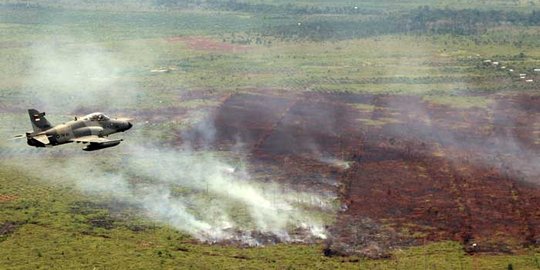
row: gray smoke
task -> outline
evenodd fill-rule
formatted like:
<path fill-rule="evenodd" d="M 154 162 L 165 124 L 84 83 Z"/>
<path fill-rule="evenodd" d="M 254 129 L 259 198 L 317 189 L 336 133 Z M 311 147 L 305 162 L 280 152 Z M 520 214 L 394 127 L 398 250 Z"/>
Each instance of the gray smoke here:
<path fill-rule="evenodd" d="M 324 225 L 321 216 L 333 213 L 335 196 L 331 194 L 320 194 L 295 191 L 278 183 L 257 181 L 249 174 L 247 161 L 233 162 L 226 157 L 227 153 L 242 154 L 241 141 L 229 151 L 218 153 L 210 151 L 215 131 L 210 121 L 200 121 L 194 125 L 205 144 L 204 151 L 191 150 L 189 143 L 191 138 L 184 138 L 185 145 L 175 148 L 157 142 L 148 145 L 149 137 L 144 136 L 149 132 L 158 132 L 168 120 L 156 122 L 157 126 L 141 124 L 134 119 L 135 127 L 121 136 L 126 140 L 120 146 L 91 153 L 82 153 L 79 145 L 66 145 L 51 149 L 42 149 L 39 158 L 27 160 L 24 165 L 34 168 L 30 173 L 54 184 L 58 181 L 74 184 L 81 192 L 101 198 L 123 202 L 140 209 L 146 217 L 186 232 L 198 239 L 211 242 L 227 240 L 239 241 L 245 244 L 256 245 L 261 243 L 253 234 L 262 233 L 273 237 L 280 241 L 302 241 L 313 238 L 325 238 Z M 112 108 L 128 116 L 137 105 L 137 97 L 158 90 L 141 88 L 126 75 L 125 64 L 117 53 L 98 44 L 70 46 L 78 40 L 60 44 L 44 44 L 34 47 L 31 67 L 28 71 L 27 85 L 22 92 L 31 98 L 27 105 L 49 112 L 48 117 L 53 124 L 57 124 L 81 109 Z M 68 154 L 64 159 L 51 158 L 59 153 Z M 143 62 L 147 63 L 153 60 L 148 56 Z M 15 162 L 10 166 L 23 166 Z M 197 115 L 204 112 L 187 114 Z M 25 147 L 21 141 L 19 147 Z M 26 120 L 23 124 L 31 125 Z"/>
<path fill-rule="evenodd" d="M 28 76 L 22 92 L 26 98 L 29 106 L 34 106 L 38 109 L 45 106 L 50 112 L 63 113 L 71 113 L 80 108 L 102 108 L 106 107 L 121 108 L 134 105 L 138 92 L 138 87 L 129 76 L 130 70 L 128 65 L 124 63 L 120 51 L 106 48 L 101 44 L 86 43 L 82 44 L 77 40 L 65 38 L 55 43 L 40 43 L 32 46 L 30 52 L 31 63 L 27 72 Z M 151 61 L 151 59 L 145 58 L 140 62 Z"/>
<path fill-rule="evenodd" d="M 540 157 L 535 149 L 529 147 L 518 138 L 519 124 L 513 119 L 509 117 L 504 117 L 500 119 L 482 119 L 481 114 L 465 113 L 469 122 L 463 124 L 471 125 L 470 129 L 463 128 L 438 128 L 441 123 L 452 124 L 451 120 L 447 119 L 434 118 L 430 112 L 427 104 L 422 106 L 412 106 L 398 102 L 389 102 L 388 107 L 396 109 L 409 116 L 409 122 L 416 125 L 400 129 L 387 129 L 394 137 L 410 141 L 421 141 L 428 142 L 428 146 L 433 147 L 429 150 L 433 152 L 443 149 L 445 153 L 444 157 L 456 164 L 472 163 L 477 166 L 497 168 L 514 179 L 540 185 L 539 179 L 540 173 Z M 518 104 L 513 109 L 517 116 L 528 119 L 529 123 L 535 123 L 540 121 L 540 117 L 531 113 L 524 117 Z M 484 109 L 492 115 L 502 115 L 504 111 L 494 101 L 492 106 Z M 478 128 L 479 125 L 490 131 L 480 136 L 471 131 Z M 489 99 L 494 97 L 487 96 L 483 98 Z"/>
<path fill-rule="evenodd" d="M 245 244 L 254 245 L 260 244 L 257 238 L 249 236 L 253 232 L 262 233 L 276 238 L 280 241 L 304 241 L 314 238 L 325 238 L 324 224 L 318 216 L 322 213 L 332 213 L 334 209 L 332 202 L 335 198 L 291 190 L 286 191 L 277 183 L 261 183 L 254 181 L 242 167 L 235 167 L 216 155 L 207 151 L 203 152 L 180 151 L 166 148 L 143 146 L 131 143 L 122 148 L 102 150 L 99 154 L 90 154 L 64 159 L 60 162 L 52 161 L 51 156 L 46 153 L 41 157 L 30 159 L 23 165 L 33 167 L 32 173 L 37 177 L 46 175 L 46 179 L 74 184 L 80 191 L 101 198 L 106 198 L 131 205 L 143 210 L 146 217 L 186 232 L 203 241 L 213 242 L 226 240 L 239 241 Z M 291 229 L 302 232 L 291 235 Z M 60 151 L 53 149 L 45 149 L 42 151 Z M 120 151 L 119 156 L 110 151 Z M 111 153 L 113 158 L 106 156 Z"/>

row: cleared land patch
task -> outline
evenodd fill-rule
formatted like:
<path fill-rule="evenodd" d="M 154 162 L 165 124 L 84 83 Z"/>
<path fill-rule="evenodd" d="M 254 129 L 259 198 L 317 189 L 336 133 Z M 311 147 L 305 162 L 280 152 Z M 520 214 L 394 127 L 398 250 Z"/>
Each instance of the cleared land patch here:
<path fill-rule="evenodd" d="M 3 202 L 7 202 L 15 200 L 19 197 L 15 195 L 4 194 L 0 194 L 0 203 Z"/>
<path fill-rule="evenodd" d="M 264 176 L 292 185 L 324 191 L 339 191 L 342 206 L 336 222 L 330 229 L 335 239 L 328 247 L 338 253 L 371 252 L 401 245 L 420 244 L 426 241 L 454 240 L 462 243 L 469 252 L 512 252 L 531 245 L 537 245 L 540 239 L 537 229 L 540 225 L 540 189 L 537 181 L 540 171 L 536 163 L 525 160 L 533 160 L 538 147 L 535 143 L 536 126 L 530 120 L 540 117 L 533 104 L 538 100 L 533 96 L 522 95 L 490 97 L 494 103 L 481 107 L 453 107 L 430 102 L 415 96 L 304 93 L 292 95 L 281 92 L 266 92 L 233 94 L 214 110 L 213 124 L 216 129 L 216 138 L 211 147 L 218 149 L 226 149 L 240 143 L 251 152 L 250 161 L 255 175 Z M 351 235 L 348 225 L 356 223 L 375 229 L 356 228 L 362 237 Z M 368 235 L 386 235 L 383 241 L 376 242 L 379 247 L 368 247 L 374 243 Z M 375 124 L 362 124 L 358 119 L 369 119 Z"/>
<path fill-rule="evenodd" d="M 167 41 L 172 43 L 177 42 L 181 42 L 187 45 L 189 49 L 205 51 L 218 52 L 240 52 L 248 50 L 248 46 L 232 44 L 215 40 L 207 37 L 197 36 L 180 36 L 176 37 L 171 37 L 166 39 Z"/>

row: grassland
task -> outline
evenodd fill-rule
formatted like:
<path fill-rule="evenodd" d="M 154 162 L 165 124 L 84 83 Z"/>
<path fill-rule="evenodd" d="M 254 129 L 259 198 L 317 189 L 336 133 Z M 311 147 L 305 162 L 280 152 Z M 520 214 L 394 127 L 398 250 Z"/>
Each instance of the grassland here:
<path fill-rule="evenodd" d="M 1 201 L 0 220 L 0 265 L 5 269 L 54 268 L 84 268 L 109 269 L 113 268 L 146 269 L 151 268 L 210 269 L 259 269 L 263 268 L 276 269 L 333 269 L 337 268 L 356 269 L 504 269 L 510 264 L 516 269 L 535 269 L 539 268 L 540 252 L 532 250 L 519 255 L 490 255 L 472 256 L 466 255 L 459 243 L 449 242 L 437 243 L 395 251 L 393 259 L 369 260 L 357 257 L 323 257 L 321 251 L 323 245 L 281 244 L 264 247 L 244 248 L 196 243 L 187 235 L 166 226 L 143 219 L 137 213 L 124 210 L 118 212 L 107 207 L 107 198 L 92 197 L 77 192 L 70 183 L 56 180 L 49 181 L 25 176 L 20 170 L 4 168 L 0 171 L 2 194 L 11 194 L 13 199 Z"/>
<path fill-rule="evenodd" d="M 537 96 L 540 77 L 531 70 L 540 67 L 540 27 L 522 23 L 488 26 L 476 35 L 459 35 L 454 33 L 402 32 L 362 33 L 350 38 L 343 38 L 348 32 L 336 38 L 326 33 L 340 32 L 342 26 L 364 23 L 368 28 L 372 19 L 384 15 L 390 19 L 426 5 L 436 9 L 510 10 L 527 15 L 538 6 L 537 1 L 491 1 L 482 4 L 476 1 L 363 1 L 358 15 L 349 1 L 302 1 L 291 4 L 287 1 L 251 1 L 244 5 L 228 6 L 226 1 L 214 1 L 204 7 L 161 5 L 143 2 L 139 5 L 128 2 L 116 5 L 87 3 L 76 6 L 40 1 L 30 7 L 20 3 L 0 5 L 0 133 L 4 138 L 28 130 L 25 108 L 46 106 L 53 123 L 58 123 L 86 108 L 112 109 L 121 112 L 167 108 L 193 109 L 217 106 L 217 101 L 184 100 L 181 95 L 188 91 L 228 93 L 270 88 L 294 92 L 305 91 L 420 95 L 427 102 L 460 108 L 487 107 L 492 103 L 488 94 L 524 92 Z M 391 259 L 372 260 L 356 257 L 326 257 L 322 255 L 323 244 L 279 244 L 265 247 L 245 248 L 197 243 L 190 236 L 166 225 L 148 220 L 129 207 L 120 211 L 110 209 L 111 198 L 82 194 L 66 179 L 37 176 L 10 164 L 25 162 L 25 155 L 0 157 L 0 269 L 52 268 L 131 269 L 180 268 L 267 269 L 510 269 L 540 269 L 540 252 L 535 248 L 512 255 L 466 255 L 460 243 L 450 242 L 435 243 L 394 251 Z M 141 125 L 137 140 L 163 141 L 179 124 L 170 120 L 143 119 L 154 122 L 150 125 Z M 2 139 L 0 149 L 4 152 L 26 146 Z M 297 35 L 312 26 L 321 27 L 324 35 Z M 180 123 L 190 125 L 202 116 L 194 113 Z M 46 69 L 55 69 L 71 81 L 59 80 Z M 519 79 L 518 73 L 527 73 L 535 81 L 529 84 Z M 308 14 L 280 13 L 290 9 L 300 12 L 316 8 Z M 383 121 L 366 119 L 368 125 L 380 125 Z M 498 66 L 483 63 L 487 59 L 501 62 Z M 53 52 L 53 57 L 44 57 L 43 50 Z M 80 65 L 73 65 L 72 59 L 80 60 Z M 196 37 L 196 41 L 176 37 Z M 368 106 L 359 110 L 374 110 Z"/>

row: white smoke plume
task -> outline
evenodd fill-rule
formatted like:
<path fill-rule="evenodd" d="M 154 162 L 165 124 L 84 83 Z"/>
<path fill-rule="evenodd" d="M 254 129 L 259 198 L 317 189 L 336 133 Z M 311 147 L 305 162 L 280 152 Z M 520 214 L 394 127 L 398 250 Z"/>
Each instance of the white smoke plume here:
<path fill-rule="evenodd" d="M 274 238 L 278 241 L 304 241 L 316 238 L 322 239 L 326 238 L 323 221 L 313 216 L 314 212 L 321 212 L 331 213 L 334 209 L 332 202 L 335 198 L 331 196 L 316 195 L 304 192 L 286 191 L 277 183 L 261 183 L 254 181 L 242 167 L 234 167 L 216 155 L 206 152 L 200 153 L 132 144 L 126 147 L 112 150 L 108 149 L 98 154 L 89 154 L 66 159 L 61 162 L 50 161 L 46 158 L 29 159 L 24 166 L 31 166 L 35 175 L 46 175 L 46 179 L 58 180 L 72 182 L 81 192 L 129 204 L 143 210 L 146 217 L 181 230 L 202 241 L 215 242 L 226 240 L 251 245 L 264 244 L 250 234 L 255 232 Z M 119 158 L 106 157 L 109 151 L 122 151 Z M 59 151 L 54 149 L 45 149 L 42 151 Z"/>
<path fill-rule="evenodd" d="M 82 44 L 76 40 L 65 39 L 58 43 L 40 43 L 32 46 L 31 53 L 31 63 L 28 70 L 28 77 L 25 81 L 24 90 L 25 95 L 29 100 L 30 106 L 47 107 L 51 112 L 70 113 L 79 108 L 93 108 L 97 105 L 101 108 L 110 106 L 120 108 L 132 105 L 137 94 L 137 85 L 129 80 L 125 74 L 126 70 L 118 52 L 98 44 Z"/>
<path fill-rule="evenodd" d="M 236 220 L 232 217 L 233 211 L 232 206 L 238 204 L 244 207 L 252 224 L 250 226 L 258 231 L 271 233 L 283 239 L 289 239 L 287 228 L 299 227 L 303 224 L 309 224 L 310 229 L 317 231 L 322 230 L 322 224 L 312 220 L 301 207 L 308 207 L 329 208 L 331 204 L 327 203 L 320 204 L 325 201 L 317 195 L 311 195 L 311 201 L 306 201 L 301 195 L 291 191 L 283 192 L 278 184 L 267 184 L 257 183 L 250 179 L 249 174 L 240 167 L 231 166 L 214 155 L 187 151 L 181 152 L 165 149 L 144 150 L 131 148 L 133 152 L 129 160 L 130 168 L 135 169 L 135 175 L 152 178 L 154 183 L 158 183 L 163 187 L 176 187 L 188 188 L 193 194 L 182 195 L 184 201 L 197 211 L 204 209 L 210 209 L 210 213 L 204 213 L 198 220 L 213 230 L 207 237 L 219 239 L 225 237 L 229 237 L 225 231 L 245 226 L 247 224 L 235 224 Z M 200 194 L 211 201 L 200 201 Z M 172 225 L 182 227 L 181 223 Z M 205 234 L 210 233 L 206 229 Z"/>
<path fill-rule="evenodd" d="M 264 244 L 253 234 L 263 234 L 279 241 L 303 241 L 314 238 L 326 238 L 321 213 L 333 213 L 335 196 L 328 194 L 319 195 L 308 192 L 298 192 L 277 183 L 256 181 L 247 170 L 247 162 L 232 165 L 226 158 L 209 151 L 209 146 L 198 152 L 190 149 L 188 137 L 183 148 L 173 148 L 157 142 L 153 145 L 148 145 L 141 129 L 160 128 L 143 125 L 134 119 L 135 128 L 121 135 L 126 140 L 120 146 L 91 153 L 81 152 L 81 145 L 66 145 L 51 149 L 40 149 L 40 157 L 28 159 L 23 165 L 33 167 L 32 173 L 53 184 L 59 179 L 73 184 L 84 193 L 115 200 L 142 209 L 146 217 L 188 233 L 199 240 L 213 242 L 227 240 L 252 245 Z M 63 45 L 43 44 L 35 47 L 25 90 L 30 100 L 27 105 L 51 112 L 48 116 L 53 125 L 64 119 L 60 114 L 71 115 L 79 109 L 110 108 L 129 114 L 130 110 L 137 110 L 135 97 L 156 89 L 143 89 L 123 75 L 123 63 L 117 54 L 97 44 L 71 47 L 68 42 Z M 213 127 L 205 121 L 195 127 L 206 145 L 210 145 L 214 138 Z M 69 154 L 64 158 L 58 158 L 60 152 Z M 237 154 L 243 150 L 234 148 L 231 152 Z M 22 166 L 14 162 L 11 166 Z"/>

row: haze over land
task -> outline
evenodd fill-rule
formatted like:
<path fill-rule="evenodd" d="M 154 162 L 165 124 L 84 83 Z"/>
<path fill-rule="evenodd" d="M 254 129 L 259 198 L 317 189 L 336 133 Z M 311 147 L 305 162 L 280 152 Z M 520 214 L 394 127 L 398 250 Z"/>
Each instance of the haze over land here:
<path fill-rule="evenodd" d="M 51 267 L 118 267 L 126 257 L 137 268 L 173 267 L 179 264 L 195 267 L 310 268 L 356 268 L 361 265 L 400 268 L 463 266 L 534 268 L 538 266 L 540 211 L 539 168 L 540 133 L 539 90 L 540 72 L 540 14 L 537 1 L 365 1 L 354 3 L 347 1 L 161 1 L 35 1 L 31 2 L 8 1 L 0 5 L 0 134 L 4 139 L 0 143 L 0 268 Z M 54 125 L 97 110 L 114 117 L 134 117 L 134 129 L 117 136 L 125 139 L 119 146 L 92 153 L 81 152 L 81 145 L 70 144 L 47 149 L 30 148 L 22 141 L 6 140 L 31 128 L 26 109 L 43 110 Z M 365 258 L 393 258 L 378 262 Z"/>

